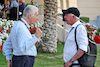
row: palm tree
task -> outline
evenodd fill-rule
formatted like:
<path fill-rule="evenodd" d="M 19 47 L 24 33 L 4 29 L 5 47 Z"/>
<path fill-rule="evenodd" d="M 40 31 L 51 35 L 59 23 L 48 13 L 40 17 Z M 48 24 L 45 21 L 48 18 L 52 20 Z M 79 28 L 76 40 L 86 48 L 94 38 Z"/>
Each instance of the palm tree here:
<path fill-rule="evenodd" d="M 41 43 L 42 47 L 42 51 L 44 52 L 55 53 L 57 52 L 57 32 L 56 27 L 57 13 L 57 0 L 44 0 L 44 23 L 43 28 L 44 36 L 42 38 L 42 45 Z"/>

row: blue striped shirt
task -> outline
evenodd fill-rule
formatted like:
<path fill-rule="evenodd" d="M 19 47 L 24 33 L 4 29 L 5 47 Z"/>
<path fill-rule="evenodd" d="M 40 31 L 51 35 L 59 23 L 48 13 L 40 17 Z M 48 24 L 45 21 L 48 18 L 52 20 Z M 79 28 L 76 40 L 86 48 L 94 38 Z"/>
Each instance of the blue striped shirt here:
<path fill-rule="evenodd" d="M 35 44 L 38 40 L 38 38 L 36 36 L 32 37 L 30 31 L 28 29 L 22 21 L 23 21 L 25 22 L 28 27 L 30 27 L 28 23 L 22 18 L 21 19 L 23 20 L 21 21 L 19 21 L 13 25 L 12 29 L 11 30 L 11 34 L 10 32 L 9 36 L 3 46 L 3 53 L 6 57 L 6 60 L 11 60 L 11 57 L 12 53 L 11 52 L 13 48 L 13 54 L 18 56 L 23 55 L 27 55 L 36 56 L 37 55 L 37 51 L 35 45 Z"/>

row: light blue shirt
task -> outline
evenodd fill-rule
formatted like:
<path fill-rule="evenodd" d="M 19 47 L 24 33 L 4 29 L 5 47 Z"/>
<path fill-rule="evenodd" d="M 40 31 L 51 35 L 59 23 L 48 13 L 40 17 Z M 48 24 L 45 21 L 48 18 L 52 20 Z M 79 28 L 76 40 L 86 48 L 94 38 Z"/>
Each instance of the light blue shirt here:
<path fill-rule="evenodd" d="M 35 56 L 37 55 L 37 51 L 35 45 L 35 44 L 38 40 L 38 38 L 36 36 L 32 37 L 30 32 L 26 26 L 27 25 L 29 27 L 30 27 L 28 23 L 22 18 L 21 19 L 27 24 L 25 25 L 22 21 L 18 21 L 18 22 L 14 24 L 11 30 L 11 34 L 10 32 L 9 36 L 3 46 L 3 53 L 6 57 L 6 60 L 11 60 L 12 50 L 13 48 L 13 54 L 18 56 L 22 55 L 26 55 Z"/>
<path fill-rule="evenodd" d="M 8 10 L 9 10 L 14 7 L 18 7 L 18 5 L 17 1 L 11 1 L 10 6 Z"/>

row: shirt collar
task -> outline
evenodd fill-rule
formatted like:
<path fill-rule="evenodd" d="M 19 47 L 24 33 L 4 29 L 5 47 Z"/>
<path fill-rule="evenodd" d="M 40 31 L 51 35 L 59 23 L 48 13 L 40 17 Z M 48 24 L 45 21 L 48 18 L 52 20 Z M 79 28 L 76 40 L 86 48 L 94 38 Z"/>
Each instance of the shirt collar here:
<path fill-rule="evenodd" d="M 21 18 L 21 20 L 25 22 L 28 28 L 30 28 L 30 26 L 26 21 L 25 19 Z"/>
<path fill-rule="evenodd" d="M 78 21 L 73 24 L 73 25 L 68 28 L 70 31 L 73 27 L 74 29 L 77 25 L 82 24 L 79 20 Z"/>

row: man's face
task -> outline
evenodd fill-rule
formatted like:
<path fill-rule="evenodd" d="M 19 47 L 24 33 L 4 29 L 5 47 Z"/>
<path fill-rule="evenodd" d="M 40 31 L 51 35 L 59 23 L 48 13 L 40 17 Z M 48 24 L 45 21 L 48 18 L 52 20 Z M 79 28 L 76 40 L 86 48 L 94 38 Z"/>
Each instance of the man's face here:
<path fill-rule="evenodd" d="M 31 17 L 31 24 L 35 24 L 38 19 L 38 12 L 39 11 L 35 10 L 35 14 Z"/>
<path fill-rule="evenodd" d="M 73 23 L 73 16 L 70 15 L 72 14 L 65 14 L 64 18 L 67 24 L 72 25 Z"/>

